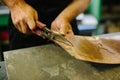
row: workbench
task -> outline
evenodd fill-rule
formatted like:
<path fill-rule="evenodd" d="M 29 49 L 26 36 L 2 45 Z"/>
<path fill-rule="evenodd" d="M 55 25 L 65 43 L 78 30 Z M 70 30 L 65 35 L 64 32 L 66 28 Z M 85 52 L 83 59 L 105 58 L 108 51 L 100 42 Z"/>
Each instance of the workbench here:
<path fill-rule="evenodd" d="M 4 61 L 0 61 L 0 80 L 7 80 L 7 75 L 5 65 Z"/>

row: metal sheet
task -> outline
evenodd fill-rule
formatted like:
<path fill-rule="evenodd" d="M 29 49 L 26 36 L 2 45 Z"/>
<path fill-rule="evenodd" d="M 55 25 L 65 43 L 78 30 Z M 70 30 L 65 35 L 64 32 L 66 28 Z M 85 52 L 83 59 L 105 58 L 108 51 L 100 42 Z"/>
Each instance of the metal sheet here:
<path fill-rule="evenodd" d="M 72 55 L 79 59 L 87 61 L 95 62 L 99 63 L 114 64 L 120 64 L 120 47 L 117 45 L 120 45 L 120 36 L 108 37 L 84 37 L 76 36 L 75 44 L 75 48 L 73 47 L 72 53 L 74 53 L 74 55 Z M 77 41 L 77 45 L 76 43 Z"/>
<path fill-rule="evenodd" d="M 120 65 L 113 65 L 97 64 L 86 62 L 79 60 L 78 60 L 71 56 L 60 47 L 54 44 L 49 44 L 47 45 L 34 47 L 22 49 L 10 51 L 4 53 L 5 61 L 7 70 L 8 78 L 10 80 L 120 80 Z"/>
<path fill-rule="evenodd" d="M 65 36 L 67 39 L 68 40 L 74 45 L 72 46 L 70 46 L 60 42 L 56 41 L 54 41 L 58 44 L 64 49 L 72 56 L 73 56 L 78 59 L 86 61 L 94 62 L 98 63 L 111 64 L 120 64 L 120 47 L 117 45 L 120 45 L 120 35 L 116 35 L 112 36 L 106 34 L 106 36 L 85 36 L 73 35 L 69 35 Z"/>

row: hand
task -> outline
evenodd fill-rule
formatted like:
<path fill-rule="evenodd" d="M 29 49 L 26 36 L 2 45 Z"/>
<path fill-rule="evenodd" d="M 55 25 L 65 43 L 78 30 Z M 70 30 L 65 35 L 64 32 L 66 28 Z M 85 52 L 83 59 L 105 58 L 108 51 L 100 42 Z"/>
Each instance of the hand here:
<path fill-rule="evenodd" d="M 57 18 L 52 22 L 51 26 L 51 30 L 58 33 L 59 34 L 61 34 L 65 36 L 69 34 L 70 34 L 74 35 L 73 34 L 72 28 L 70 22 L 65 19 Z"/>
<path fill-rule="evenodd" d="M 36 20 L 36 25 L 37 27 L 31 31 L 33 32 L 31 33 L 37 34 L 35 35 L 39 35 L 41 33 L 41 29 L 42 29 L 47 25 L 42 23 L 43 22 L 37 21 Z"/>
<path fill-rule="evenodd" d="M 36 10 L 31 7 L 31 6 L 24 2 L 20 3 L 19 1 L 19 4 L 14 6 L 15 7 L 10 8 L 11 14 L 12 19 L 13 23 L 17 29 L 21 32 L 25 34 L 27 34 L 31 33 L 31 30 L 35 29 L 36 25 L 36 21 L 38 20 L 38 15 Z"/>

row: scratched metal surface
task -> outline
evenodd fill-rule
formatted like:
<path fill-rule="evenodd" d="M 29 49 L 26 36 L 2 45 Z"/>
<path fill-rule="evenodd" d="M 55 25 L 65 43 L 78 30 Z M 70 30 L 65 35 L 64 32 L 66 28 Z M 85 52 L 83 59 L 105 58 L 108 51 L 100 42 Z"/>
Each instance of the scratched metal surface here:
<path fill-rule="evenodd" d="M 58 46 L 54 44 L 49 44 L 47 45 L 34 47 L 22 49 L 10 51 L 4 53 L 6 67 L 7 69 L 8 79 L 11 80 L 120 80 L 120 65 L 112 65 L 98 64 L 86 62 L 79 60 L 78 60 L 71 56 L 61 48 Z"/>

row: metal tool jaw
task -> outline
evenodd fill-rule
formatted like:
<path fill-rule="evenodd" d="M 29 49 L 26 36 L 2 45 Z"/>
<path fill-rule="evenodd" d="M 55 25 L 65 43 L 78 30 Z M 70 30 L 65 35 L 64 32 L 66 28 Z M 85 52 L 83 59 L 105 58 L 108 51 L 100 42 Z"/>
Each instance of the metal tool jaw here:
<path fill-rule="evenodd" d="M 42 30 L 41 28 L 41 31 L 39 35 L 40 36 L 44 38 L 45 39 L 49 39 L 49 40 L 61 42 L 68 45 L 72 46 L 72 43 L 69 41 L 62 35 L 55 33 L 46 27 L 45 26 Z"/>

